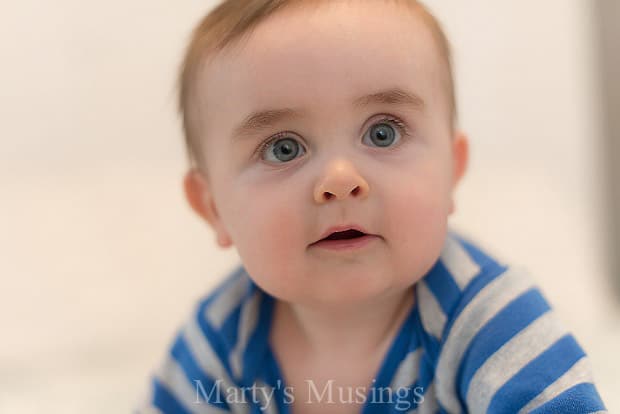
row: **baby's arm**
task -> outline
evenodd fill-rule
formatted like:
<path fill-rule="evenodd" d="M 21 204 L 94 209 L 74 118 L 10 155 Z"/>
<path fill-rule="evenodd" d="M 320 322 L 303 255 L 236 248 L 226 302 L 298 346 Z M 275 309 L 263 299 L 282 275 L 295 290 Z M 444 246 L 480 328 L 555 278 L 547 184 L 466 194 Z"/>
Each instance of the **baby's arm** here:
<path fill-rule="evenodd" d="M 152 377 L 148 396 L 144 406 L 137 410 L 137 414 L 155 413 L 160 414 L 203 413 L 224 413 L 231 412 L 231 408 L 226 402 L 225 396 L 220 390 L 233 386 L 229 376 L 211 344 L 202 333 L 200 325 L 196 319 L 192 318 L 177 335 L 168 355 Z"/>
<path fill-rule="evenodd" d="M 463 299 L 448 322 L 438 358 L 435 376 L 437 396 L 441 405 L 447 412 L 496 413 L 534 412 L 539 413 L 587 413 L 605 411 L 604 405 L 594 386 L 588 359 L 576 341 L 557 320 L 553 311 L 538 289 L 533 285 L 525 272 L 510 268 L 497 276 L 491 272 L 483 273 L 474 279 L 463 293 Z"/>
<path fill-rule="evenodd" d="M 237 272 L 229 277 L 206 298 L 200 301 L 194 308 L 187 321 L 177 334 L 163 362 L 152 376 L 150 386 L 146 397 L 134 414 L 230 413 L 249 413 L 249 404 L 227 404 L 227 392 L 234 389 L 243 394 L 234 380 L 229 362 L 229 350 L 221 333 L 221 325 L 229 313 L 238 307 L 247 289 L 246 279 L 242 277 L 241 273 Z"/>

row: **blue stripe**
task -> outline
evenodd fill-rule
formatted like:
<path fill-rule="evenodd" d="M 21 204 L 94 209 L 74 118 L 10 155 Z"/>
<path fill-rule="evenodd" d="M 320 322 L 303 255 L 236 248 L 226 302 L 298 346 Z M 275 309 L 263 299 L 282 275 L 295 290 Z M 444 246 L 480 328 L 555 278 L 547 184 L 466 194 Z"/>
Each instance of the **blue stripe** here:
<path fill-rule="evenodd" d="M 420 353 L 417 378 L 410 387 L 411 391 L 411 397 L 416 398 L 413 394 L 413 390 L 418 387 L 422 388 L 426 399 L 426 392 L 434 378 L 435 368 L 437 361 L 437 352 L 439 345 L 435 338 L 424 330 L 419 313 L 419 309 L 416 304 L 413 312 L 414 322 L 413 332 L 411 333 L 413 346 L 410 346 L 408 351 L 410 352 L 414 349 L 419 348 Z M 414 401 L 411 410 L 419 405 Z M 435 399 L 435 395 L 428 397 Z"/>
<path fill-rule="evenodd" d="M 384 358 L 374 383 L 370 388 L 371 398 L 368 398 L 361 411 L 363 414 L 388 413 L 392 410 L 390 404 L 383 404 L 379 403 L 382 399 L 379 390 L 383 388 L 389 388 L 399 366 L 408 353 L 408 351 L 411 347 L 411 342 L 416 338 L 411 334 L 414 330 L 415 314 L 415 308 L 418 306 L 414 306 L 401 326 L 387 353 Z M 383 400 L 388 401 L 391 399 L 389 394 Z M 377 399 L 373 402 L 372 395 L 377 395 Z"/>
<path fill-rule="evenodd" d="M 443 340 L 441 346 L 445 343 L 445 340 L 448 336 L 457 318 L 469 304 L 472 300 L 479 292 L 507 270 L 507 267 L 503 266 L 498 266 L 491 265 L 478 274 L 468 285 L 465 289 L 459 303 L 454 310 L 445 324 L 442 336 Z"/>
<path fill-rule="evenodd" d="M 489 406 L 489 412 L 493 413 L 504 412 L 516 412 L 534 398 L 569 369 L 580 359 L 584 356 L 584 352 L 571 335 L 565 335 L 540 355 L 530 362 L 500 388 L 493 397 Z"/>
<path fill-rule="evenodd" d="M 500 266 L 500 264 L 489 255 L 484 252 L 465 237 L 454 232 L 449 233 L 458 240 L 469 255 L 475 262 L 481 268 L 489 266 L 494 267 Z"/>
<path fill-rule="evenodd" d="M 430 290 L 437 300 L 445 315 L 450 315 L 453 309 L 456 305 L 459 299 L 461 292 L 456 282 L 441 260 L 438 260 L 433 267 L 423 279 L 427 284 Z"/>
<path fill-rule="evenodd" d="M 224 321 L 218 333 L 225 346 L 229 353 L 234 349 L 237 344 L 239 333 L 239 323 L 243 307 L 250 301 L 257 288 L 255 284 L 250 279 L 248 281 L 245 292 L 238 303 Z"/>
<path fill-rule="evenodd" d="M 390 401 L 394 402 L 394 397 L 392 394 L 386 395 L 381 393 L 380 389 L 389 389 L 391 393 L 396 391 L 391 389 L 391 383 L 400 365 L 407 356 L 409 352 L 416 350 L 418 346 L 417 336 L 414 334 L 415 330 L 415 320 L 417 312 L 417 303 L 414 303 L 406 318 L 402 323 L 385 356 L 384 357 L 373 383 L 366 395 L 366 401 L 361 410 L 361 413 L 368 414 L 391 413 L 394 406 Z M 415 295 L 415 291 L 412 291 L 411 295 Z"/>
<path fill-rule="evenodd" d="M 228 356 L 230 349 L 226 347 L 225 343 L 221 340 L 222 338 L 206 319 L 205 314 L 205 309 L 208 304 L 206 301 L 199 306 L 196 318 L 201 331 L 205 338 L 211 346 L 220 361 L 231 378 L 234 378 L 229 362 L 229 358 Z"/>
<path fill-rule="evenodd" d="M 392 390 L 395 394 L 395 401 L 393 413 L 401 413 L 404 411 L 416 410 L 424 402 L 427 397 L 425 394 L 428 388 L 422 387 L 417 381 L 413 384 L 406 388 L 407 393 L 398 395 L 399 389 Z M 435 398 L 435 396 L 431 396 L 430 398 Z"/>
<path fill-rule="evenodd" d="M 225 320 L 220 330 L 221 336 L 226 345 L 227 349 L 233 349 L 238 339 L 239 323 L 241 312 L 241 304 L 237 306 Z"/>
<path fill-rule="evenodd" d="M 406 351 L 408 353 L 417 349 L 422 345 L 422 339 L 420 334 L 421 324 L 420 313 L 418 304 L 416 300 L 410 313 L 407 320 L 411 319 L 410 329 L 409 333 L 409 345 Z"/>
<path fill-rule="evenodd" d="M 531 288 L 512 301 L 499 312 L 483 327 L 479 331 L 470 343 L 463 357 L 457 376 L 460 385 L 459 390 L 461 398 L 465 400 L 472 378 L 477 371 L 491 355 L 526 327 L 543 314 L 550 310 L 550 306 L 536 288 Z"/>
<path fill-rule="evenodd" d="M 386 411 L 381 411 L 393 414 L 402 413 L 406 412 L 409 413 L 416 409 L 421 404 L 424 402 L 424 393 L 427 389 L 421 390 L 415 381 L 414 383 L 406 387 L 394 388 L 391 389 L 392 395 L 392 402 L 391 406 L 388 406 Z M 374 414 L 377 410 L 371 410 L 368 412 Z"/>
<path fill-rule="evenodd" d="M 270 348 L 267 347 L 265 356 L 264 367 L 262 373 L 264 382 L 274 388 L 274 399 L 277 404 L 277 414 L 290 414 L 290 405 L 295 401 L 291 396 L 292 392 L 291 388 L 286 389 L 286 395 L 285 392 L 285 388 L 288 387 L 284 382 L 284 378 L 278 366 L 275 356 Z"/>
<path fill-rule="evenodd" d="M 201 306 L 208 306 L 212 302 L 219 296 L 233 285 L 235 284 L 238 279 L 245 276 L 245 270 L 243 266 L 239 266 L 234 269 L 226 275 L 224 279 L 202 300 Z"/>
<path fill-rule="evenodd" d="M 421 376 L 417 379 L 408 387 L 409 392 L 408 397 L 412 407 L 401 410 L 395 408 L 394 412 L 399 412 L 413 410 L 417 409 L 420 404 L 423 404 L 426 398 L 435 399 L 435 395 L 428 396 L 427 392 L 433 379 L 434 372 L 427 359 L 423 362 L 421 357 L 419 375 L 425 370 L 424 379 L 421 379 Z M 419 398 L 420 394 L 423 396 L 423 399 Z M 420 349 L 423 355 L 423 349 Z"/>
<path fill-rule="evenodd" d="M 574 414 L 589 413 L 606 410 L 606 409 L 594 385 L 590 383 L 581 383 L 570 388 L 562 393 L 552 400 L 531 411 L 531 414 L 553 414 L 557 413 L 568 414 Z"/>
<path fill-rule="evenodd" d="M 437 361 L 439 353 L 440 345 L 437 339 L 426 331 L 422 322 L 419 308 L 416 303 L 414 311 L 415 330 L 414 335 L 416 348 L 420 342 L 425 350 L 426 358 L 430 358 L 433 368 L 436 366 Z"/>
<path fill-rule="evenodd" d="M 382 394 L 380 390 L 385 389 L 393 391 L 390 387 L 392 381 L 400 364 L 408 354 L 412 346 L 412 341 L 417 341 L 413 334 L 417 304 L 414 304 L 399 330 L 382 362 L 374 382 L 367 393 L 367 398 L 366 402 L 362 408 L 361 413 L 366 414 L 390 413 L 393 405 L 386 403 L 394 396 Z M 387 402 L 382 404 L 381 401 Z"/>
<path fill-rule="evenodd" d="M 197 389 L 197 399 L 199 395 L 197 387 L 199 383 L 206 392 L 207 395 L 210 395 L 212 390 L 219 391 L 215 394 L 211 396 L 216 398 L 204 401 L 221 409 L 229 410 L 229 407 L 225 400 L 225 396 L 220 393 L 221 389 L 216 384 L 214 379 L 206 374 L 197 364 L 183 336 L 179 336 L 171 350 L 171 354 L 181 367 L 188 381 L 193 388 Z"/>
<path fill-rule="evenodd" d="M 239 312 L 243 300 L 235 307 L 231 315 L 227 317 L 221 330 L 216 330 L 206 318 L 206 311 L 219 296 L 224 295 L 241 278 L 248 278 L 248 292 L 252 287 L 251 279 L 246 276 L 246 272 L 243 266 L 239 266 L 226 277 L 208 296 L 199 303 L 195 317 L 199 327 L 205 338 L 212 347 L 218 358 L 225 368 L 228 374 L 233 377 L 229 362 L 229 354 L 232 350 L 237 339 L 237 332 L 231 335 L 231 331 L 237 331 L 238 321 L 235 326 L 236 313 Z M 246 291 L 244 298 L 249 295 Z"/>
<path fill-rule="evenodd" d="M 433 361 L 424 352 L 421 356 L 420 363 L 419 376 L 416 386 L 421 386 L 426 391 L 435 377 L 435 370 L 433 365 Z"/>
<path fill-rule="evenodd" d="M 272 320 L 274 303 L 275 299 L 265 292 L 261 291 L 258 320 L 255 329 L 250 335 L 245 348 L 242 352 L 242 377 L 241 382 L 243 387 L 251 387 L 261 371 L 261 366 L 265 359 L 265 354 L 268 344 L 268 338 Z"/>
<path fill-rule="evenodd" d="M 444 409 L 439 401 L 437 401 L 438 409 L 436 413 L 439 414 L 450 414 L 450 413 Z"/>
<path fill-rule="evenodd" d="M 422 346 L 420 350 L 421 352 L 419 362 L 418 377 L 413 386 L 414 390 L 417 387 L 422 387 L 426 396 L 426 392 L 434 378 L 440 345 L 436 338 L 425 331 L 421 319 L 418 306 L 415 307 L 415 330 L 414 334 L 417 339 L 416 342 L 419 342 Z M 437 397 L 433 395 L 429 397 L 434 399 Z M 416 403 L 413 407 L 417 407 Z"/>
<path fill-rule="evenodd" d="M 191 414 L 173 395 L 165 386 L 156 379 L 153 379 L 153 405 L 165 414 Z"/>
<path fill-rule="evenodd" d="M 239 302 L 226 318 L 219 332 L 220 336 L 225 343 L 225 344 L 230 353 L 235 347 L 239 338 L 239 323 L 243 307 L 248 304 L 253 297 L 255 293 L 259 290 L 256 284 L 249 278 L 245 291 Z"/>

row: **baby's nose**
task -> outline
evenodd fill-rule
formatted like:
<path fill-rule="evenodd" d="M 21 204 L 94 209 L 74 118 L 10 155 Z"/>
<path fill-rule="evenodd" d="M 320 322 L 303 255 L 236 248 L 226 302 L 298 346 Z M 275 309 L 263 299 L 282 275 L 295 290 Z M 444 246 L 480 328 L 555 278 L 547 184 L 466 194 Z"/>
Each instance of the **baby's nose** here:
<path fill-rule="evenodd" d="M 315 186 L 314 193 L 314 198 L 315 202 L 322 204 L 332 199 L 343 200 L 349 197 L 354 197 L 360 199 L 364 199 L 368 196 L 369 186 L 366 181 L 350 162 L 342 160 L 338 160 L 329 164 Z"/>

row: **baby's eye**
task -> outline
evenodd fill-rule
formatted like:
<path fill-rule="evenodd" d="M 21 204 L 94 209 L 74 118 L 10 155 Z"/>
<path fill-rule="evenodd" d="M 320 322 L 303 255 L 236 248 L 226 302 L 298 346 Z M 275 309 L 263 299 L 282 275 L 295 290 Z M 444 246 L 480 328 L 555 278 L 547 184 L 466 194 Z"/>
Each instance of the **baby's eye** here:
<path fill-rule="evenodd" d="M 299 155 L 303 155 L 305 153 L 305 149 L 295 140 L 289 137 L 278 139 L 277 137 L 266 142 L 260 150 L 261 157 L 265 160 L 276 163 L 282 163 L 290 161 L 294 159 Z"/>
<path fill-rule="evenodd" d="M 366 137 L 368 136 L 373 145 L 377 147 L 387 147 L 392 145 L 396 140 L 400 140 L 402 134 L 406 134 L 406 129 L 403 123 L 396 119 L 388 118 L 382 120 L 379 122 L 374 124 L 369 130 L 369 134 L 364 136 L 364 141 L 366 141 Z M 395 129 L 393 125 L 397 125 Z"/>
<path fill-rule="evenodd" d="M 306 150 L 297 140 L 291 137 L 289 133 L 283 132 L 268 140 L 258 148 L 257 152 L 263 160 L 278 164 L 288 162 L 296 158 L 301 155 L 305 154 Z M 363 139 L 365 142 L 368 135 L 374 147 L 387 147 L 392 146 L 395 141 L 399 142 L 403 135 L 407 136 L 407 129 L 404 123 L 397 119 L 388 117 L 381 120 L 373 125 Z"/>

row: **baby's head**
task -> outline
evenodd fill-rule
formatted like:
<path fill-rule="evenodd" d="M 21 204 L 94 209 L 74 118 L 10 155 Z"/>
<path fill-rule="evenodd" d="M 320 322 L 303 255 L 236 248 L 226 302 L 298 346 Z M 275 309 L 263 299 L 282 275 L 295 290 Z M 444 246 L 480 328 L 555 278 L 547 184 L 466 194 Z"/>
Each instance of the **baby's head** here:
<path fill-rule="evenodd" d="M 182 67 L 180 82 L 180 107 L 192 166 L 185 179 L 186 195 L 193 209 L 210 223 L 221 247 L 235 245 L 248 273 L 260 287 L 277 298 L 296 303 L 315 304 L 358 302 L 395 293 L 411 286 L 429 270 L 438 257 L 446 237 L 448 216 L 453 212 L 453 192 L 467 164 L 467 139 L 455 129 L 456 112 L 449 47 L 439 25 L 429 12 L 414 0 L 227 0 L 211 12 L 196 28 Z M 335 248 L 328 242 L 316 243 L 330 232 L 353 226 L 371 236 Z"/>

